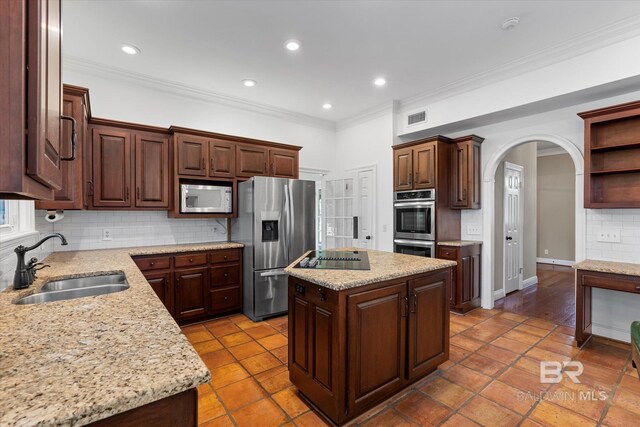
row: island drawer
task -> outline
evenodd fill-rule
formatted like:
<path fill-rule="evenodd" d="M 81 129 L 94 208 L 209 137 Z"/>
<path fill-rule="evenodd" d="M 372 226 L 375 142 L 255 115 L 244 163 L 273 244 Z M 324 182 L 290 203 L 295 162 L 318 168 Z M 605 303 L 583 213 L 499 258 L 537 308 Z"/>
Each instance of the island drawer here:
<path fill-rule="evenodd" d="M 207 264 L 207 253 L 194 253 L 192 254 L 179 255 L 175 256 L 175 268 L 198 266 Z"/>
<path fill-rule="evenodd" d="M 457 248 L 452 247 L 440 246 L 437 252 L 438 254 L 438 258 L 440 258 L 450 260 L 457 260 L 458 256 L 458 252 Z"/>
<path fill-rule="evenodd" d="M 240 275 L 240 268 L 239 264 L 232 264 L 232 265 L 213 267 L 210 268 L 210 275 L 211 285 L 214 287 L 227 286 L 225 285 L 237 284 L 239 283 Z"/>
<path fill-rule="evenodd" d="M 226 249 L 224 250 L 217 250 L 210 252 L 209 257 L 210 259 L 210 263 L 214 264 L 219 263 L 224 263 L 228 262 L 237 261 L 240 259 L 240 249 Z"/>
<path fill-rule="evenodd" d="M 169 269 L 171 265 L 171 257 L 149 257 L 147 258 L 135 258 L 134 261 L 140 270 L 143 271 L 160 270 Z"/>

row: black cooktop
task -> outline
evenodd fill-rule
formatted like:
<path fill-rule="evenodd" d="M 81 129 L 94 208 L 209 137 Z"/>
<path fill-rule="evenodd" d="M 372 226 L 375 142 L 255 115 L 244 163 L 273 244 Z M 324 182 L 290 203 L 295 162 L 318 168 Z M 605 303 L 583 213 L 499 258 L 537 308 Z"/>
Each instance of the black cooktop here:
<path fill-rule="evenodd" d="M 302 260 L 293 267 L 296 268 L 321 269 L 353 270 L 369 270 L 370 266 L 367 251 L 343 251 L 321 250 L 311 252 Z"/>

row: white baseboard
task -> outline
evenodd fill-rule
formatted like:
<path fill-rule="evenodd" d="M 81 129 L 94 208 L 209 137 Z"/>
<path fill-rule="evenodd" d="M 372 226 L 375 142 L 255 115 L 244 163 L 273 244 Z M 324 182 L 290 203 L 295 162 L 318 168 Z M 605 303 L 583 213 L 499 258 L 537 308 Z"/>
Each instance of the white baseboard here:
<path fill-rule="evenodd" d="M 504 289 L 494 290 L 494 301 L 501 299 L 505 297 L 505 294 Z"/>
<path fill-rule="evenodd" d="M 573 266 L 575 263 L 575 261 L 567 260 L 556 259 L 544 258 L 537 258 L 537 263 L 549 264 L 567 266 Z"/>
<path fill-rule="evenodd" d="M 526 288 L 534 285 L 538 283 L 538 279 L 537 275 L 523 280 L 522 285 L 522 289 L 526 289 Z"/>
<path fill-rule="evenodd" d="M 630 342 L 630 333 L 628 329 L 623 330 L 607 325 L 600 325 L 592 322 L 592 334 L 594 335 L 612 339 L 628 343 Z"/>

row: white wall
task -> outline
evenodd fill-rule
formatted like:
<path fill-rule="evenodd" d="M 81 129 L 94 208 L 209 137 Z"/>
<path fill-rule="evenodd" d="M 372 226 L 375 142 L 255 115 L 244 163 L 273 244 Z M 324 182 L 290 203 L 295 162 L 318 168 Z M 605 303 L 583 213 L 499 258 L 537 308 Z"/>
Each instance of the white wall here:
<path fill-rule="evenodd" d="M 337 146 L 336 155 L 337 166 L 334 170 L 342 171 L 346 169 L 377 165 L 377 200 L 376 213 L 377 219 L 375 240 L 377 250 L 393 251 L 393 181 L 392 177 L 393 173 L 392 147 L 393 135 L 393 115 L 390 107 L 389 111 L 371 119 L 338 129 L 336 135 Z"/>

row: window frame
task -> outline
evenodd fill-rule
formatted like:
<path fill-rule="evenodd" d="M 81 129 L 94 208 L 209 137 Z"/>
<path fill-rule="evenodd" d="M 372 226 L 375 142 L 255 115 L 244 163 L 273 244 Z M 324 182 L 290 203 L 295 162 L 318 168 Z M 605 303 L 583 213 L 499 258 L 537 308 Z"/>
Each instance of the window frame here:
<path fill-rule="evenodd" d="M 33 201 L 11 200 L 4 200 L 6 208 L 7 216 L 8 220 L 7 224 L 0 225 L 0 249 L 13 244 L 17 240 L 24 239 L 22 238 L 38 233 L 35 229 L 35 210 Z"/>

